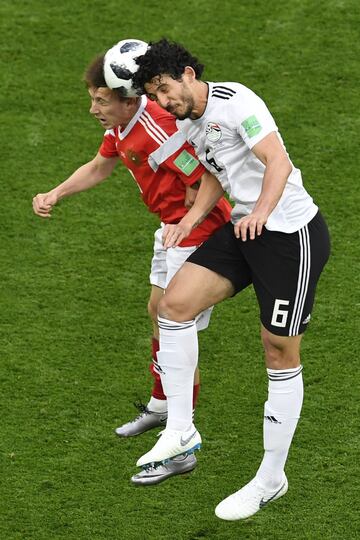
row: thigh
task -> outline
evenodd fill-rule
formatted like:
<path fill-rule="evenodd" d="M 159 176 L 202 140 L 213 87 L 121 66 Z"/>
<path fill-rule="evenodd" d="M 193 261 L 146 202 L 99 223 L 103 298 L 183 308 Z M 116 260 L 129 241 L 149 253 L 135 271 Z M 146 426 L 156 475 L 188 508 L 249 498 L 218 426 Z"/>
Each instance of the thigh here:
<path fill-rule="evenodd" d="M 232 283 L 234 294 L 235 294 L 247 287 L 252 281 L 251 271 L 247 262 L 240 248 L 239 243 L 234 234 L 234 226 L 229 222 L 219 229 L 207 240 L 188 258 L 188 262 L 204 267 L 221 276 Z"/>
<path fill-rule="evenodd" d="M 173 320 L 184 321 L 192 319 L 196 317 L 203 311 L 235 293 L 231 282 L 222 276 L 202 266 L 186 261 L 170 282 L 160 303 L 159 308 L 159 312 L 160 316 Z"/>
<path fill-rule="evenodd" d="M 198 246 L 190 246 L 188 247 L 181 247 L 171 248 L 167 250 L 167 265 L 168 271 L 166 281 L 167 286 L 171 280 L 184 263 L 192 253 L 196 250 Z M 212 306 L 205 310 L 200 312 L 196 317 L 196 322 L 197 330 L 200 331 L 206 329 L 209 324 L 213 308 L 213 304 Z"/>
<path fill-rule="evenodd" d="M 320 275 L 329 255 L 329 240 L 327 228 L 319 213 L 311 222 L 295 233 L 289 234 L 266 230 L 253 241 L 247 241 L 242 244 L 242 250 L 251 268 L 254 287 L 260 307 L 260 316 L 263 326 L 273 334 L 281 336 L 297 336 L 305 331 L 310 320 L 314 301 L 316 286 Z"/>

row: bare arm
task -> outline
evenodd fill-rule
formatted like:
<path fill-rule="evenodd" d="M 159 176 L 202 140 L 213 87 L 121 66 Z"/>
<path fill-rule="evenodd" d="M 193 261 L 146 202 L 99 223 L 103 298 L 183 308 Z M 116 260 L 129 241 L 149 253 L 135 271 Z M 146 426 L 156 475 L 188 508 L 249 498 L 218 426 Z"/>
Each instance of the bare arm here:
<path fill-rule="evenodd" d="M 216 177 L 207 171 L 202 175 L 200 186 L 196 198 L 192 207 L 177 225 L 165 225 L 163 236 L 163 244 L 166 249 L 172 247 L 178 246 L 181 241 L 189 235 L 191 231 L 205 219 L 208 214 L 214 207 L 224 192 Z"/>
<path fill-rule="evenodd" d="M 61 183 L 49 192 L 37 194 L 33 199 L 33 209 L 35 213 L 41 217 L 50 217 L 53 206 L 61 199 L 86 190 L 91 188 L 107 178 L 112 172 L 115 166 L 118 161 L 118 157 L 110 158 L 105 158 L 98 153 L 95 158 L 77 169 L 68 179 Z"/>
<path fill-rule="evenodd" d="M 187 185 L 186 187 L 185 202 L 185 206 L 188 210 L 189 209 L 193 206 L 195 200 L 199 189 L 200 183 L 200 181 L 196 181 L 192 186 Z"/>
<path fill-rule="evenodd" d="M 256 156 L 265 166 L 265 170 L 261 193 L 252 212 L 238 221 L 234 227 L 235 236 L 245 241 L 247 238 L 247 233 L 249 230 L 249 238 L 254 239 L 256 235 L 260 235 L 263 227 L 265 225 L 270 214 L 277 204 L 283 193 L 288 177 L 291 173 L 292 167 L 286 152 L 275 133 L 271 133 L 254 146 L 252 150 Z"/>

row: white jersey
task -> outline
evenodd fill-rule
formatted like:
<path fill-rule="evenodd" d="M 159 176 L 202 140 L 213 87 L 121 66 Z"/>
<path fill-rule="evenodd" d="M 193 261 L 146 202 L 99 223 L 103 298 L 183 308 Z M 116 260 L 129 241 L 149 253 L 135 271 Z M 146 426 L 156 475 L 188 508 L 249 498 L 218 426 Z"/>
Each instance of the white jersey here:
<path fill-rule="evenodd" d="M 177 122 L 178 127 L 183 131 L 186 138 L 194 147 L 198 157 L 205 167 L 217 177 L 223 188 L 235 203 L 232 213 L 233 223 L 252 212 L 261 192 L 265 167 L 250 149 L 271 132 L 276 132 L 282 144 L 283 142 L 273 118 L 265 104 L 255 93 L 241 84 L 232 82 L 218 83 L 208 82 L 209 90 L 207 105 L 202 116 L 195 120 L 187 119 Z M 318 209 L 303 186 L 300 170 L 293 166 L 280 200 L 268 218 L 266 225 L 266 229 L 290 233 L 297 231 L 314 217 Z"/>

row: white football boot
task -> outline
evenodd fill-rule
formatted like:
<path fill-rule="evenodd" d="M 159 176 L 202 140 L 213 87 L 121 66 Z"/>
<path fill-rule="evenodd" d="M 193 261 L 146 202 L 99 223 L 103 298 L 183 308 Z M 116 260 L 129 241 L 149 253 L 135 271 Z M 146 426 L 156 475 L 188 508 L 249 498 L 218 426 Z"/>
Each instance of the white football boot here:
<path fill-rule="evenodd" d="M 170 458 L 181 455 L 189 455 L 201 447 L 201 436 L 193 424 L 190 429 L 184 432 L 170 429 L 166 429 L 160 434 L 160 438 L 152 449 L 141 457 L 137 462 L 137 466 L 142 467 L 156 466 L 162 464 L 166 464 Z"/>
<path fill-rule="evenodd" d="M 284 495 L 288 489 L 288 482 L 284 473 L 280 486 L 276 489 L 271 491 L 264 488 L 257 481 L 256 477 L 238 491 L 229 496 L 218 504 L 215 510 L 216 516 L 224 520 L 230 520 L 228 521 L 243 519 L 250 517 L 271 502 L 274 501 Z"/>
<path fill-rule="evenodd" d="M 138 435 L 156 427 L 163 427 L 166 425 L 167 417 L 167 412 L 159 413 L 149 410 L 144 404 L 140 403 L 133 403 L 138 409 L 140 413 L 135 419 L 115 429 L 115 433 L 120 437 L 130 437 Z"/>
<path fill-rule="evenodd" d="M 196 467 L 197 461 L 194 453 L 186 456 L 178 456 L 170 460 L 164 465 L 160 465 L 157 467 L 148 467 L 137 474 L 131 477 L 131 482 L 136 485 L 143 486 L 158 484 L 173 476 L 188 473 Z"/>

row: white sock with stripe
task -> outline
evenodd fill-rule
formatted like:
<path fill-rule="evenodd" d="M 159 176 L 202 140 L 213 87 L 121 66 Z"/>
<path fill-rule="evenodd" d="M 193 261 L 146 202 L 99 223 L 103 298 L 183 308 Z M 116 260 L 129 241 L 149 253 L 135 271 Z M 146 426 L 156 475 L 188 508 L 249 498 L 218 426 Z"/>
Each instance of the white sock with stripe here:
<path fill-rule="evenodd" d="M 268 401 L 265 403 L 264 412 L 263 436 L 265 453 L 261 464 L 257 472 L 256 477 L 260 484 L 264 487 L 270 489 L 276 489 L 280 485 L 283 475 L 284 468 L 291 443 L 300 416 L 303 399 L 303 389 L 302 366 L 295 368 L 280 370 L 267 369 L 269 381 L 268 388 Z"/>
<path fill-rule="evenodd" d="M 160 351 L 157 352 L 157 356 L 162 385 L 164 392 L 167 397 L 168 415 L 167 428 L 182 431 L 186 431 L 192 427 L 193 402 L 193 393 L 194 375 L 198 359 L 198 347 L 197 332 L 195 320 L 180 322 L 176 322 L 158 317 L 158 321 L 160 338 Z"/>
<path fill-rule="evenodd" d="M 153 396 L 152 395 L 147 405 L 148 410 L 152 412 L 161 413 L 166 413 L 167 411 L 167 401 L 158 399 Z"/>

